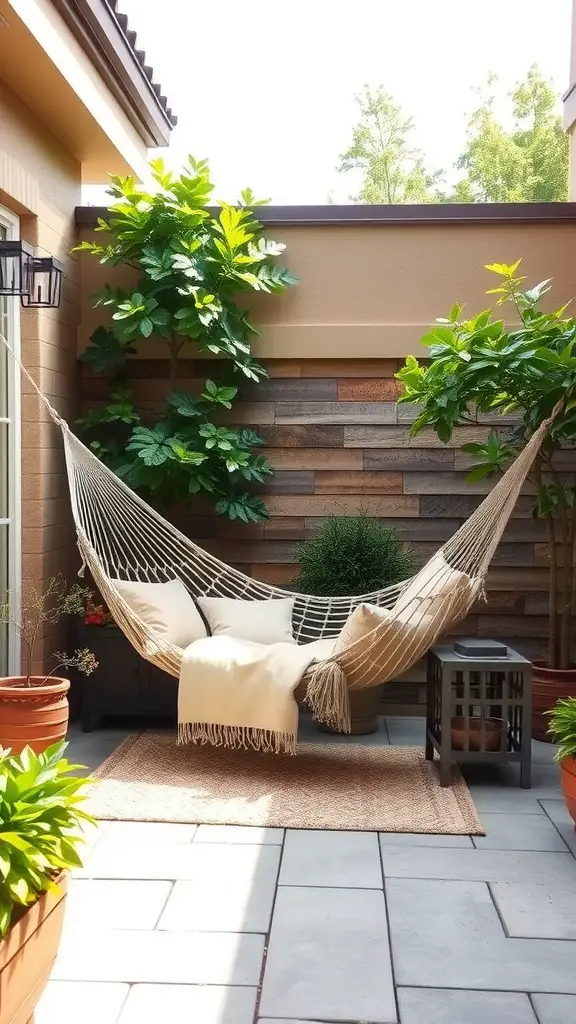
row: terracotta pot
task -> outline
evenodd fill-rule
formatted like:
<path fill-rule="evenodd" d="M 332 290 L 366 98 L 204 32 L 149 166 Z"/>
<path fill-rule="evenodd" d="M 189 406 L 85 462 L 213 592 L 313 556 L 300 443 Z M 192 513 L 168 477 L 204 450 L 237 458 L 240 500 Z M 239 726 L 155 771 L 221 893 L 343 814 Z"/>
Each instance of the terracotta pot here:
<path fill-rule="evenodd" d="M 67 695 L 70 685 L 69 680 L 51 677 L 45 684 L 42 677 L 32 676 L 31 681 L 32 685 L 26 686 L 26 677 L 10 677 L 0 678 L 0 746 L 9 747 L 18 754 L 28 743 L 37 754 L 43 752 L 48 746 L 63 739 L 66 735 L 68 725 L 69 709 Z"/>
<path fill-rule="evenodd" d="M 552 709 L 558 700 L 567 697 L 576 697 L 576 669 L 561 670 L 551 669 L 535 662 L 533 666 L 532 697 L 532 738 L 546 742 L 551 742 L 551 738 L 547 731 L 549 726 L 549 719 L 544 713 Z"/>
<path fill-rule="evenodd" d="M 495 751 L 501 749 L 504 724 L 503 719 L 491 718 L 480 718 L 460 716 L 451 718 L 451 749 L 462 751 Z"/>
<path fill-rule="evenodd" d="M 566 757 L 561 763 L 561 777 L 562 787 L 567 809 L 573 820 L 576 828 L 576 758 L 572 757 Z"/>
<path fill-rule="evenodd" d="M 366 735 L 377 731 L 379 727 L 379 714 L 382 695 L 382 686 L 375 686 L 350 692 L 351 719 L 351 735 Z M 337 730 L 331 728 L 321 723 L 316 723 L 320 731 L 333 734 L 339 734 Z"/>
<path fill-rule="evenodd" d="M 64 873 L 56 880 L 60 891 L 56 893 L 46 893 L 13 923 L 6 937 L 0 944 L 0 1024 L 26 1024 L 33 1020 L 33 1014 L 51 972 L 58 948 L 62 929 L 68 876 Z"/>

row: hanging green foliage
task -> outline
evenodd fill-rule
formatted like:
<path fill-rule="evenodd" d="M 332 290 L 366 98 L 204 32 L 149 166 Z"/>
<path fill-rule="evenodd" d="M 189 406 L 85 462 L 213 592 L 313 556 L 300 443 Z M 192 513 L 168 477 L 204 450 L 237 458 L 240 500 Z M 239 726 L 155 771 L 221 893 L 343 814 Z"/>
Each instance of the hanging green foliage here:
<path fill-rule="evenodd" d="M 110 322 L 95 329 L 82 358 L 109 381 L 108 400 L 100 407 L 92 409 L 78 422 L 94 452 L 134 489 L 154 504 L 167 509 L 195 494 L 208 495 L 218 513 L 248 522 L 267 517 L 263 499 L 250 492 L 250 483 L 263 481 L 272 471 L 263 455 L 256 451 L 264 442 L 253 430 L 222 426 L 222 410 L 231 410 L 246 381 L 258 382 L 267 372 L 251 353 L 251 341 L 259 333 L 240 304 L 242 292 L 280 293 L 298 281 L 288 270 L 272 262 L 286 247 L 265 237 L 252 209 L 262 204 L 246 189 L 236 207 L 221 203 L 217 214 L 207 207 L 213 190 L 206 161 L 190 159 L 180 176 L 174 177 L 159 158 L 150 164 L 157 190 L 149 192 L 131 177 L 111 176 L 109 218 L 99 222 L 96 230 L 106 235 L 103 243 L 84 242 L 77 248 L 95 255 L 102 265 L 135 267 L 139 277 L 130 291 L 107 286 L 94 297 L 94 305 L 110 312 Z M 139 338 L 164 338 L 170 356 L 165 400 L 159 417 L 154 419 L 136 406 L 130 386 L 130 356 L 135 354 Z M 178 389 L 179 359 L 197 353 L 213 356 L 222 368 L 217 379 L 207 378 L 199 395 L 184 394 Z"/>

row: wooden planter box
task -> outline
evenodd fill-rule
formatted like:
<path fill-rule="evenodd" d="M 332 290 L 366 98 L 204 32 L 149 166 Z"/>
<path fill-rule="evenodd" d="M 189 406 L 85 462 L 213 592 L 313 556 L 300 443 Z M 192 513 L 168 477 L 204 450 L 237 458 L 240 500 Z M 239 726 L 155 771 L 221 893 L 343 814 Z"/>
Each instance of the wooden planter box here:
<path fill-rule="evenodd" d="M 79 693 L 79 700 L 82 729 L 87 732 L 97 727 L 105 716 L 164 718 L 176 722 L 178 681 L 141 658 L 118 628 L 110 627 L 87 626 L 81 625 L 77 630 L 77 646 L 88 647 L 94 654 L 99 664 L 95 671 L 89 676 L 76 675 L 75 687 Z"/>
<path fill-rule="evenodd" d="M 0 944 L 0 1024 L 29 1024 L 33 1019 L 33 1014 L 50 974 L 57 953 L 62 931 L 68 876 L 64 873 L 57 881 L 60 889 L 59 893 L 46 893 L 21 916 L 11 928 L 5 939 Z"/>

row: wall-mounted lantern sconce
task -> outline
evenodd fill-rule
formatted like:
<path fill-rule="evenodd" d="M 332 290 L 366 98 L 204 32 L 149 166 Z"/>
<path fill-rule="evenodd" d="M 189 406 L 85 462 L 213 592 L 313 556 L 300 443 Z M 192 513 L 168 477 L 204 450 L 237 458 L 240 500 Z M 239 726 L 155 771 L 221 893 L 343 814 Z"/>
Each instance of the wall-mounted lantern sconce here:
<path fill-rule="evenodd" d="M 33 249 L 26 243 L 20 240 L 0 240 L 0 296 L 20 296 L 28 291 L 30 284 L 30 276 L 31 264 L 34 257 Z"/>
<path fill-rule="evenodd" d="M 60 306 L 63 268 L 63 264 L 53 257 L 33 257 L 29 280 L 29 290 L 21 295 L 22 306 L 35 308 L 50 307 L 56 307 Z"/>
<path fill-rule="evenodd" d="M 0 296 L 20 296 L 22 305 L 28 308 L 53 308 L 60 306 L 63 265 L 53 257 L 36 257 L 31 246 L 20 240 L 0 240 Z"/>

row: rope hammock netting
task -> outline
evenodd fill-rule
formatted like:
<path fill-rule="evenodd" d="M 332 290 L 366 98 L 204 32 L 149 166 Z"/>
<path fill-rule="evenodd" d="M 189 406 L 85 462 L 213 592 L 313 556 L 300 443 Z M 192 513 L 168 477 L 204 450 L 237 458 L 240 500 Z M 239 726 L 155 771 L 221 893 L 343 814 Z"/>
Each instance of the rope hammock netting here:
<path fill-rule="evenodd" d="M 306 701 L 319 719 L 339 728 L 349 727 L 349 692 L 390 681 L 407 670 L 457 622 L 465 617 L 473 603 L 483 595 L 486 573 L 534 459 L 557 410 L 537 430 L 517 458 L 469 518 L 413 578 L 375 592 L 357 596 L 320 597 L 297 594 L 254 580 L 202 549 L 149 506 L 91 452 L 72 432 L 23 366 L 19 365 L 62 433 L 73 514 L 80 552 L 118 626 L 141 656 L 178 679 L 184 650 L 169 642 L 134 613 L 113 583 L 118 580 L 159 583 L 180 579 L 193 597 L 216 597 L 255 601 L 289 597 L 294 600 L 293 631 L 299 645 L 340 634 L 354 608 L 364 602 L 388 611 L 367 635 L 324 660 L 311 664 L 299 689 L 306 690 Z"/>

